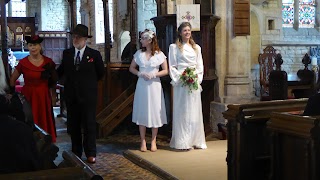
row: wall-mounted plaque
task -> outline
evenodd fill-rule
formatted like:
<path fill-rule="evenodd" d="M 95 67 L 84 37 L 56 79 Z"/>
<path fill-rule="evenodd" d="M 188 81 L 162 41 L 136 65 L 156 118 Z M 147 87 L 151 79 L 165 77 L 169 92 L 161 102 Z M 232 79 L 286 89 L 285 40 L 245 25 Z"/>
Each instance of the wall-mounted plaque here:
<path fill-rule="evenodd" d="M 31 32 L 31 29 L 28 25 L 25 29 L 25 32 Z"/>
<path fill-rule="evenodd" d="M 21 28 L 20 26 L 16 28 L 16 32 L 23 32 L 22 27 Z"/>

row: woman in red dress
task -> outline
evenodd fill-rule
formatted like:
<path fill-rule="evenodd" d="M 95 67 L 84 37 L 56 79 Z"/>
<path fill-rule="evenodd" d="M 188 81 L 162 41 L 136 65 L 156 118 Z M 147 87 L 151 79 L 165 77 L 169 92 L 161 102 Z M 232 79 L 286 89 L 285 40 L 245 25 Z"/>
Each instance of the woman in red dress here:
<path fill-rule="evenodd" d="M 53 112 L 52 102 L 50 90 L 50 84 L 54 85 L 57 79 L 57 76 L 55 72 L 55 63 L 49 58 L 41 54 L 42 48 L 40 44 L 44 39 L 36 35 L 34 36 L 26 36 L 27 45 L 30 55 L 20 60 L 14 71 L 11 76 L 10 83 L 11 89 L 14 89 L 15 82 L 21 74 L 23 74 L 24 80 L 24 85 L 21 92 L 25 97 L 27 101 L 31 104 L 34 123 L 36 124 L 52 136 L 52 141 L 56 143 L 56 133 L 54 117 Z"/>

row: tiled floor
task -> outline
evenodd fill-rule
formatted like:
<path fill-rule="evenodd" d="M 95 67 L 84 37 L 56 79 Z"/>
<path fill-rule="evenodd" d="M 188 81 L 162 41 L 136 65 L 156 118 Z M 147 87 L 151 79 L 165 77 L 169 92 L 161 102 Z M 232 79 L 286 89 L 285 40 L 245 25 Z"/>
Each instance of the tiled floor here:
<path fill-rule="evenodd" d="M 97 156 L 97 162 L 94 164 L 89 164 L 91 168 L 106 179 L 122 180 L 151 179 L 161 179 L 147 170 L 141 168 L 125 158 L 122 153 L 128 149 L 138 149 L 140 142 L 138 133 L 131 133 L 122 130 L 116 133 L 105 139 L 99 139 L 97 142 L 97 147 L 98 151 Z M 56 144 L 59 148 L 59 152 L 58 156 L 55 161 L 57 165 L 63 160 L 61 155 L 64 150 L 71 150 L 70 138 L 66 132 L 65 118 L 57 117 L 56 120 L 57 133 L 58 135 Z M 167 142 L 159 140 L 159 144 L 167 145 Z M 58 112 L 58 109 L 54 108 L 55 116 Z M 86 157 L 82 157 L 84 161 Z"/>

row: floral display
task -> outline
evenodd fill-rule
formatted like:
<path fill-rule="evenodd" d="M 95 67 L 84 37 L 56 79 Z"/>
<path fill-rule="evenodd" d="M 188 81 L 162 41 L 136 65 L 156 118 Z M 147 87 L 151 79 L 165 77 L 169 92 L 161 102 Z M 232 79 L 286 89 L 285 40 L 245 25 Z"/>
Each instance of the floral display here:
<path fill-rule="evenodd" d="M 189 89 L 190 94 L 193 90 L 197 90 L 198 88 L 198 76 L 195 71 L 197 70 L 194 68 L 190 68 L 188 66 L 180 76 L 180 80 L 182 81 L 182 86 L 187 86 Z"/>

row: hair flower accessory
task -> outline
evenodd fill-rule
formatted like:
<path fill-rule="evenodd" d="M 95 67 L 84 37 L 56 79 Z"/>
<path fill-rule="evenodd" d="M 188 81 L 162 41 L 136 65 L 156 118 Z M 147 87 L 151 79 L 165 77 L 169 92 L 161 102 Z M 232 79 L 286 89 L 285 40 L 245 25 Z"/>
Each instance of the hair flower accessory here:
<path fill-rule="evenodd" d="M 142 37 L 149 39 L 152 39 L 155 35 L 155 34 L 152 30 L 148 30 L 148 31 L 143 32 Z"/>
<path fill-rule="evenodd" d="M 189 93 L 192 93 L 193 90 L 197 90 L 198 88 L 198 76 L 195 71 L 197 70 L 194 68 L 190 68 L 188 66 L 180 76 L 180 80 L 182 81 L 182 86 L 188 86 L 189 90 Z"/>

